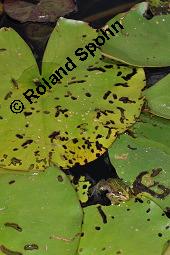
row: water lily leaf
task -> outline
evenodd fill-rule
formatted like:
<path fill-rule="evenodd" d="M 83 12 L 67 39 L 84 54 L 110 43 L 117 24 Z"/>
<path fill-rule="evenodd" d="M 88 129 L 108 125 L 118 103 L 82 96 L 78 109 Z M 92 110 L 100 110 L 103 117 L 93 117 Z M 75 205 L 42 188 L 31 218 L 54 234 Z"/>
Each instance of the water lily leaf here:
<path fill-rule="evenodd" d="M 170 119 L 170 93 L 169 89 L 170 79 L 170 74 L 164 78 L 162 79 L 153 86 L 146 90 L 144 92 L 145 98 L 146 96 L 148 110 L 152 113 L 158 116 L 165 118 Z"/>
<path fill-rule="evenodd" d="M 36 172 L 17 173 L 19 172 L 12 173 L 7 171 L 0 174 L 0 191 L 1 195 L 0 204 L 0 254 L 24 254 L 30 251 L 37 255 L 47 254 L 52 255 L 56 254 L 56 250 L 60 254 L 74 255 L 77 249 L 79 241 L 81 229 L 82 213 L 76 194 L 65 174 L 55 167 L 51 167 L 44 172 L 34 173 Z"/>
<path fill-rule="evenodd" d="M 58 17 L 63 16 L 71 12 L 76 10 L 76 5 L 74 1 L 72 0 L 42 0 L 36 0 L 32 3 L 30 2 L 19 0 L 5 0 L 4 4 L 5 12 L 12 18 L 17 20 L 21 22 L 25 22 L 29 21 L 36 22 L 54 22 L 56 21 Z"/>
<path fill-rule="evenodd" d="M 170 50 L 169 46 L 170 42 L 170 15 L 166 15 L 156 16 L 151 19 L 147 19 L 143 16 L 147 9 L 147 3 L 142 3 L 137 5 L 128 12 L 120 14 L 115 17 L 106 24 L 109 26 L 117 20 L 123 25 L 124 29 L 119 33 L 115 34 L 115 37 L 110 38 L 102 47 L 102 51 L 106 56 L 120 61 L 126 63 L 136 66 L 150 67 L 165 66 L 170 65 L 170 58 L 169 60 Z"/>
<path fill-rule="evenodd" d="M 42 73 L 47 76 L 50 69 L 52 73 L 56 68 L 56 66 L 63 63 L 68 56 L 70 57 L 77 67 L 72 72 L 71 81 L 69 81 L 66 75 L 61 81 L 64 86 L 64 90 L 62 86 L 58 87 L 58 104 L 64 107 L 64 105 L 69 105 L 72 114 L 76 114 L 79 119 L 67 118 L 67 127 L 75 121 L 77 123 L 74 127 L 80 127 L 80 131 L 78 131 L 74 128 L 72 130 L 72 140 L 74 136 L 85 142 L 81 143 L 81 142 L 73 146 L 69 141 L 66 145 L 72 151 L 80 151 L 77 155 L 79 158 L 78 162 L 83 165 L 85 160 L 85 162 L 94 160 L 96 158 L 95 153 L 100 154 L 104 152 L 104 148 L 109 146 L 109 140 L 114 138 L 115 133 L 114 126 L 117 132 L 123 132 L 125 122 L 132 123 L 134 114 L 136 116 L 135 112 L 130 112 L 132 109 L 131 98 L 128 102 L 128 97 L 134 97 L 137 104 L 142 106 L 142 98 L 136 96 L 135 87 L 137 88 L 143 75 L 143 69 L 129 69 L 129 67 L 117 66 L 117 65 L 101 61 L 101 54 L 99 50 L 96 50 L 95 57 L 88 53 L 88 58 L 83 62 L 73 54 L 77 48 L 84 49 L 90 42 L 94 42 L 97 35 L 96 31 L 88 26 L 86 23 L 78 21 L 78 22 L 64 19 L 60 19 L 49 40 L 43 59 Z M 116 77 L 123 78 L 124 82 L 132 82 L 131 78 L 135 78 L 134 73 L 136 72 L 136 81 L 133 82 L 126 91 L 122 87 L 116 88 L 117 86 Z M 128 105 L 129 102 L 129 109 L 126 113 L 127 122 L 125 119 L 121 121 L 117 120 L 116 113 L 119 107 L 123 107 Z M 94 142 L 104 145 L 102 149 L 96 150 Z M 123 101 L 120 106 L 116 97 Z M 121 109 L 119 109 L 119 117 L 123 116 L 123 112 L 120 113 Z M 113 136 L 108 137 L 108 132 L 112 132 Z M 80 82 L 83 82 L 81 86 L 74 86 Z M 78 99 L 76 100 L 70 100 L 72 96 Z M 137 97 L 139 99 L 138 103 L 136 101 Z M 101 129 L 105 126 L 105 131 Z M 117 109 L 114 106 L 114 101 L 116 105 Z M 112 111 L 115 111 L 114 117 Z M 72 38 L 72 42 L 71 44 L 70 38 Z M 52 54 L 55 50 L 56 54 Z M 115 88 L 112 84 L 116 84 Z M 99 126 L 103 123 L 103 127 Z M 130 73 L 128 75 L 128 69 Z M 103 106 L 101 104 L 103 100 Z M 70 85 L 65 85 L 66 83 Z M 92 117 L 92 122 L 90 121 Z"/>
<path fill-rule="evenodd" d="M 85 176 L 81 176 L 75 185 L 74 183 L 73 185 L 77 193 L 79 200 L 79 202 L 80 200 L 82 205 L 84 203 L 85 204 L 88 200 L 89 199 L 88 194 L 89 187 L 91 186 L 91 182 L 88 180 L 86 180 Z"/>
<path fill-rule="evenodd" d="M 109 154 L 111 161 L 115 168 L 120 178 L 122 178 L 127 181 L 134 187 L 136 191 L 141 192 L 146 192 L 145 196 L 149 195 L 163 210 L 169 211 L 170 199 L 170 150 L 169 146 L 170 142 L 170 121 L 160 118 L 151 116 L 146 114 L 142 115 L 140 121 L 134 125 L 132 129 L 126 134 L 122 135 L 114 144 L 109 150 Z"/>
<path fill-rule="evenodd" d="M 82 22 L 61 19 L 53 33 L 57 33 L 59 38 L 58 42 L 62 42 L 62 48 L 54 49 L 53 55 L 59 56 L 57 64 L 55 57 L 53 62 L 44 62 L 42 75 L 50 85 L 51 89 L 48 88 L 40 77 L 35 71 L 33 66 L 23 72 L 17 81 L 18 87 L 11 88 L 12 84 L 9 80 L 7 86 L 2 88 L 2 106 L 0 110 L 1 122 L 0 155 L 1 165 L 3 168 L 23 170 L 39 169 L 43 169 L 47 167 L 52 163 L 57 164 L 66 169 L 78 164 L 83 165 L 95 159 L 105 152 L 115 139 L 117 134 L 126 130 L 128 126 L 132 125 L 139 114 L 144 100 L 141 96 L 141 91 L 145 85 L 143 69 L 129 67 L 113 64 L 109 64 L 99 59 L 99 51 L 90 63 L 85 61 L 81 64 L 80 59 L 76 67 L 66 75 L 62 75 L 62 79 L 57 83 L 51 82 L 51 75 L 55 63 L 55 70 L 61 67 L 62 63 L 67 62 L 64 57 L 61 63 L 60 60 L 66 53 L 74 63 L 72 48 L 74 44 L 75 49 L 82 44 L 82 33 L 87 32 L 87 24 Z M 15 114 L 9 110 L 9 106 L 13 100 L 22 99 L 25 108 L 21 114 Z M 38 98 L 32 98 L 33 102 L 31 105 L 22 94 L 31 88 Z M 3 56 L 2 69 L 11 74 L 11 68 L 5 68 L 3 63 L 6 63 L 6 50 L 0 56 Z M 51 42 L 54 46 L 58 38 L 50 40 L 47 46 L 47 50 L 50 56 Z M 13 42 L 9 40 L 5 42 L 12 51 Z M 80 33 L 79 39 L 76 43 L 73 35 Z M 68 37 L 70 44 L 69 51 L 65 50 L 67 47 Z M 88 27 L 91 32 L 89 37 L 93 35 L 93 29 Z M 36 92 L 39 85 L 41 89 L 40 93 Z M 3 99 L 10 93 L 7 100 Z M 60 40 L 62 30 L 65 30 Z M 58 36 L 51 35 L 53 39 Z M 70 39 L 73 38 L 73 45 Z M 78 27 L 81 23 L 81 29 Z M 46 91 L 41 93 L 42 89 Z M 66 29 L 68 23 L 68 31 Z"/>
<path fill-rule="evenodd" d="M 39 73 L 37 64 L 34 57 L 29 47 L 24 41 L 13 29 L 9 28 L 1 28 L 0 31 L 0 58 L 1 62 L 0 66 L 1 80 L 1 90 L 2 88 L 2 83 L 4 88 L 8 87 L 8 89 L 13 88 L 12 84 L 16 82 L 10 80 L 18 79 L 21 75 L 23 71 L 31 67 L 32 66 L 34 66 L 34 74 Z M 6 71 L 9 70 L 9 72 Z M 9 85 L 10 82 L 10 87 Z"/>
<path fill-rule="evenodd" d="M 169 240 L 165 243 L 163 251 L 161 254 L 162 255 L 169 255 L 170 253 L 170 240 Z"/>
<path fill-rule="evenodd" d="M 169 229 L 170 220 L 166 216 L 162 216 L 162 210 L 153 202 L 149 200 L 143 199 L 143 203 L 132 201 L 126 203 L 122 203 L 118 206 L 92 206 L 84 208 L 83 232 L 80 243 L 78 254 L 85 255 L 98 254 L 109 255 L 116 254 L 137 255 L 149 254 L 151 255 L 160 254 L 169 238 Z"/>
<path fill-rule="evenodd" d="M 89 45 L 88 48 L 92 47 L 91 48 L 91 53 L 85 48 L 88 44 L 95 43 L 93 39 L 97 38 L 98 34 L 95 29 L 93 29 L 86 23 L 81 21 L 71 20 L 63 18 L 60 18 L 50 37 L 43 57 L 42 70 L 43 75 L 46 76 L 50 75 L 52 72 L 56 70 L 56 65 L 60 65 L 63 66 L 67 61 L 66 57 L 70 57 L 73 62 L 78 68 L 81 64 L 83 70 L 84 66 L 93 65 L 101 60 L 101 53 L 96 44 L 93 45 L 95 46 Z M 78 48 L 79 50 L 76 56 L 75 52 Z M 82 61 L 79 59 L 82 58 Z M 81 53 L 86 52 L 83 54 Z"/>

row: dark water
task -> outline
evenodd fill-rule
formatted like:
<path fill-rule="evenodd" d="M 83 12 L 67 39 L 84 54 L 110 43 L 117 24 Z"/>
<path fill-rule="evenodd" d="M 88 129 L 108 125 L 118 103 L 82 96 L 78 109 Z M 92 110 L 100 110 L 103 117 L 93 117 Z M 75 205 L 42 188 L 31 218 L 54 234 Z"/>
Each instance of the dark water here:
<path fill-rule="evenodd" d="M 77 0 L 78 11 L 70 14 L 67 18 L 82 20 L 89 22 L 93 27 L 97 28 L 102 26 L 111 18 L 118 13 L 128 10 L 132 6 L 136 3 L 143 1 L 117 0 L 112 1 L 110 0 Z M 41 65 L 41 60 L 49 37 L 56 23 L 33 23 L 29 22 L 23 23 L 18 22 L 10 18 L 5 14 L 3 14 L 0 19 L 0 27 L 12 27 L 18 32 L 31 48 L 36 59 L 40 68 Z M 111 164 L 107 152 L 102 157 L 82 167 L 75 167 L 69 171 L 75 176 L 75 180 L 79 178 L 81 174 L 84 175 L 94 183 L 95 183 L 102 179 L 106 179 L 109 177 L 117 177 L 116 170 Z M 147 80 L 147 84 L 153 84 L 164 76 L 170 72 L 170 66 L 165 68 L 145 68 L 145 71 Z"/>

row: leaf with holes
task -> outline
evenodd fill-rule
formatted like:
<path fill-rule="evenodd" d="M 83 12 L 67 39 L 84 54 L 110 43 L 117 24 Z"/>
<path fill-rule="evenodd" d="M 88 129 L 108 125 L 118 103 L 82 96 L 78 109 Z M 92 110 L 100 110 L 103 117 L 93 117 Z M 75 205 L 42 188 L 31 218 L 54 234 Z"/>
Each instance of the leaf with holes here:
<path fill-rule="evenodd" d="M 70 177 L 72 181 L 72 184 L 77 193 L 79 200 L 81 203 L 81 205 L 86 203 L 87 202 L 89 198 L 88 193 L 88 191 L 91 186 L 91 183 L 88 179 L 87 181 L 85 176 L 80 176 L 80 177 L 77 181 L 76 179 L 76 183 L 74 183 L 74 180 L 71 175 Z"/>
<path fill-rule="evenodd" d="M 65 174 L 55 167 L 51 167 L 47 171 L 38 173 L 34 172 L 20 173 L 17 172 L 13 173 L 6 171 L 0 174 L 0 191 L 1 195 L 0 206 L 0 254 L 24 254 L 31 251 L 36 255 L 43 255 L 47 254 L 51 255 L 55 255 L 57 250 L 58 254 L 69 255 L 74 255 L 78 246 L 80 237 L 82 216 L 82 211 L 75 192 Z"/>
<path fill-rule="evenodd" d="M 130 64 L 134 66 L 153 67 L 161 66 L 161 67 L 170 65 L 170 47 L 169 49 L 170 41 L 170 15 L 166 15 L 156 16 L 149 20 L 143 16 L 147 10 L 147 3 L 145 2 L 134 6 L 129 12 L 125 13 L 119 14 L 107 23 L 108 27 L 109 26 L 118 20 L 122 24 L 124 28 L 121 32 L 115 34 L 115 36 L 110 38 L 102 47 L 102 51 L 105 56 L 112 58 L 125 63 Z M 118 32 L 118 26 L 116 26 L 117 30 Z"/>
<path fill-rule="evenodd" d="M 1 133 L 0 140 L 0 163 L 1 167 L 9 169 L 27 170 L 36 169 L 43 169 L 47 167 L 52 163 L 57 164 L 66 169 L 72 167 L 77 164 L 83 165 L 95 159 L 104 153 L 115 139 L 117 134 L 121 133 L 134 123 L 140 112 L 143 102 L 141 91 L 145 85 L 144 78 L 145 78 L 143 69 L 128 67 L 122 65 L 110 64 L 100 59 L 101 55 L 99 49 L 96 48 L 95 57 L 90 57 L 82 63 L 73 51 L 80 47 L 84 47 L 97 36 L 96 31 L 83 22 L 65 19 L 61 18 L 51 36 L 43 60 L 42 73 L 42 77 L 37 73 L 33 66 L 24 71 L 19 78 L 15 75 L 13 65 L 9 60 L 8 51 L 14 47 L 15 41 L 7 40 L 11 35 L 11 30 L 1 30 L 2 46 L 8 49 L 0 53 L 0 57 L 2 57 L 1 68 L 3 74 L 0 78 L 3 85 L 1 89 L 1 99 L 2 97 L 0 112 Z M 22 113 L 16 114 L 10 111 L 9 106 L 12 101 L 20 98 L 25 107 Z M 25 91 L 32 104 L 22 95 Z M 57 76 L 53 75 L 56 69 Z M 16 60 L 15 65 L 20 65 Z M 18 54 L 21 54 L 18 48 Z M 10 81 L 12 76 L 13 82 Z M 3 63 L 7 62 L 7 66 Z M 7 71 L 9 73 L 6 78 Z"/>
<path fill-rule="evenodd" d="M 146 98 L 147 102 L 147 107 L 149 111 L 150 112 L 158 116 L 165 118 L 170 119 L 170 92 L 169 88 L 170 80 L 170 74 L 168 75 L 156 83 L 155 85 L 144 91 L 144 93 L 143 93 Z"/>
<path fill-rule="evenodd" d="M 147 195 L 158 204 L 161 208 L 169 213 L 170 211 L 170 150 L 169 146 L 170 142 L 170 121 L 150 115 L 142 114 L 140 121 L 133 126 L 133 128 L 129 130 L 127 134 L 122 135 L 114 144 L 109 150 L 109 154 L 111 161 L 117 172 L 120 178 L 122 178 L 127 181 L 132 185 L 136 193 L 140 193 L 144 192 L 146 197 Z"/>
<path fill-rule="evenodd" d="M 83 232 L 80 242 L 78 253 L 80 255 L 89 255 L 93 254 L 110 255 L 114 254 L 139 255 L 148 254 L 150 255 L 161 254 L 161 251 L 165 249 L 165 245 L 169 239 L 170 231 L 170 221 L 157 205 L 149 200 L 143 198 L 143 203 L 140 203 L 134 200 L 129 201 L 125 203 L 122 203 L 118 206 L 91 206 L 84 208 L 84 216 L 82 232 Z"/>

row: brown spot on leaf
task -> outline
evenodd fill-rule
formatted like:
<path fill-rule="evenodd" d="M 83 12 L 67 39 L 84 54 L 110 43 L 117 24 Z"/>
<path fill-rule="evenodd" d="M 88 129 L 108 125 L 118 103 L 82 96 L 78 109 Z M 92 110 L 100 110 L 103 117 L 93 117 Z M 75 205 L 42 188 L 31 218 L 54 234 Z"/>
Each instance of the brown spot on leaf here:
<path fill-rule="evenodd" d="M 116 86 L 120 86 L 125 87 L 129 87 L 128 83 L 126 82 L 124 83 L 117 83 L 113 85 Z"/>
<path fill-rule="evenodd" d="M 85 80 L 76 80 L 68 82 L 68 86 L 69 85 L 77 83 L 80 84 L 78 83 L 83 83 L 87 81 Z"/>
<path fill-rule="evenodd" d="M 15 180 L 12 180 L 7 183 L 11 184 L 14 184 L 15 182 Z"/>
<path fill-rule="evenodd" d="M 59 182 L 63 182 L 63 178 L 60 174 L 59 176 L 58 174 L 57 179 Z"/>
<path fill-rule="evenodd" d="M 47 137 L 51 139 L 51 143 L 53 143 L 53 140 L 57 138 L 59 136 L 60 132 L 61 131 L 55 131 L 53 132 Z"/>
<path fill-rule="evenodd" d="M 155 177 L 155 176 L 159 175 L 159 173 L 163 170 L 160 168 L 156 168 L 158 169 L 153 169 L 151 175 L 151 177 Z"/>
<path fill-rule="evenodd" d="M 39 248 L 37 244 L 28 244 L 24 246 L 24 250 L 38 250 Z"/>
<path fill-rule="evenodd" d="M 131 73 L 126 75 L 127 76 L 122 76 L 123 79 L 127 81 L 131 79 L 137 72 L 137 69 L 135 68 L 133 68 Z"/>
<path fill-rule="evenodd" d="M 3 245 L 0 245 L 0 251 L 5 254 L 8 255 L 22 255 L 22 253 L 17 251 L 13 251 L 9 249 Z"/>
<path fill-rule="evenodd" d="M 32 115 L 32 112 L 24 112 L 25 117 Z"/>
<path fill-rule="evenodd" d="M 95 227 L 96 230 L 100 230 L 101 228 L 98 226 Z"/>
<path fill-rule="evenodd" d="M 104 224 L 108 223 L 107 222 L 107 217 L 103 210 L 102 210 L 101 206 L 98 206 L 97 209 L 99 213 L 102 218 Z"/>
<path fill-rule="evenodd" d="M 14 87 L 14 88 L 18 89 L 19 88 L 19 84 L 17 82 L 13 77 L 11 80 L 11 81 Z"/>
<path fill-rule="evenodd" d="M 120 100 L 118 101 L 122 101 L 124 103 L 137 103 L 135 101 L 131 100 L 127 97 L 122 97 L 118 99 Z"/>
<path fill-rule="evenodd" d="M 88 92 L 84 94 L 88 97 L 91 97 L 91 94 Z"/>
<path fill-rule="evenodd" d="M 29 147 L 27 146 L 29 145 L 34 141 L 30 139 L 28 140 L 26 140 L 21 146 L 25 148 Z"/>
<path fill-rule="evenodd" d="M 16 133 L 16 137 L 20 139 L 23 139 L 23 135 L 17 134 Z"/>
<path fill-rule="evenodd" d="M 45 111 L 47 110 L 43 111 L 44 114 L 50 114 L 50 111 Z"/>
<path fill-rule="evenodd" d="M 9 99 L 12 95 L 12 93 L 13 92 L 9 91 L 4 98 L 4 100 L 5 100 Z"/>
<path fill-rule="evenodd" d="M 103 99 L 106 100 L 111 93 L 111 91 L 108 91 L 104 94 Z"/>
<path fill-rule="evenodd" d="M 132 150 L 137 150 L 137 148 L 133 147 L 130 145 L 127 146 L 127 147 Z"/>
<path fill-rule="evenodd" d="M 117 99 L 117 95 L 116 94 L 112 94 L 113 98 L 116 99 Z"/>
<path fill-rule="evenodd" d="M 113 65 L 110 64 L 103 66 L 108 69 L 114 68 L 113 67 Z"/>
<path fill-rule="evenodd" d="M 150 174 L 146 171 L 144 171 L 140 173 L 136 178 L 133 184 L 133 190 L 135 194 L 136 195 L 143 192 L 147 192 L 148 193 L 154 197 L 161 199 L 163 199 L 170 194 L 170 189 L 165 187 L 164 185 L 158 184 L 157 187 L 163 191 L 160 195 L 160 193 L 157 193 L 151 189 L 150 188 L 150 187 L 145 186 L 142 182 L 142 180 L 144 176 Z"/>
<path fill-rule="evenodd" d="M 107 71 L 103 68 L 101 67 L 90 67 L 90 66 L 86 69 L 89 71 L 96 71 L 105 72 Z"/>
<path fill-rule="evenodd" d="M 22 160 L 18 159 L 14 157 L 11 159 L 11 164 L 15 166 L 19 165 L 17 164 L 22 165 Z"/>
<path fill-rule="evenodd" d="M 14 223 L 10 223 L 8 222 L 4 224 L 6 227 L 10 227 L 15 229 L 16 230 L 20 232 L 22 232 L 22 229 L 18 224 Z M 14 182 L 15 182 L 15 181 L 14 180 Z"/>

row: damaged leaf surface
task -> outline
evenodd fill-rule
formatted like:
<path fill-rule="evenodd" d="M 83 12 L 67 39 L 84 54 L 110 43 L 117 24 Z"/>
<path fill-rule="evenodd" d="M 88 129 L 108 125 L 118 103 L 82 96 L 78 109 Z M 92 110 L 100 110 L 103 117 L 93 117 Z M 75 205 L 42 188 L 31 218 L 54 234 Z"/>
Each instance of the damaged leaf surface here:
<path fill-rule="evenodd" d="M 142 203 L 132 200 L 123 204 L 122 202 L 120 206 L 89 206 L 84 209 L 84 218 L 82 230 L 83 234 L 81 238 L 78 253 L 80 255 L 88 255 L 95 254 L 108 255 L 117 254 L 136 255 L 151 254 L 149 255 L 161 254 L 165 244 L 169 238 L 169 220 L 166 216 L 162 216 L 162 210 L 153 202 L 144 198 Z"/>
<path fill-rule="evenodd" d="M 77 249 L 80 237 L 82 216 L 82 212 L 75 192 L 66 176 L 57 167 L 50 167 L 47 171 L 38 173 L 32 172 L 23 173 L 19 172 L 12 173 L 7 171 L 0 174 L 0 193 L 2 194 L 0 202 L 0 254 L 12 254 L 20 255 L 32 252 L 36 255 L 43 255 L 47 254 L 51 255 L 55 255 L 57 250 L 58 254 L 70 255 L 74 255 Z"/>
<path fill-rule="evenodd" d="M 132 129 L 125 134 L 120 137 L 109 150 L 109 154 L 111 161 L 115 168 L 120 178 L 122 178 L 127 181 L 134 187 L 135 193 L 139 193 L 146 192 L 145 196 L 149 196 L 164 210 L 169 212 L 170 198 L 170 186 L 169 182 L 170 176 L 170 150 L 169 146 L 170 142 L 170 121 L 160 118 L 149 115 L 143 114 L 141 117 L 139 122 L 134 125 Z"/>
<path fill-rule="evenodd" d="M 83 165 L 95 159 L 104 153 L 114 140 L 118 134 L 124 131 L 133 124 L 140 112 L 143 102 L 141 91 L 145 85 L 143 68 L 133 68 L 106 62 L 100 59 L 101 55 L 98 49 L 96 55 L 81 63 L 79 59 L 74 56 L 72 49 L 87 44 L 87 38 L 84 42 L 81 38 L 89 32 L 88 39 L 95 38 L 96 32 L 85 23 L 61 19 L 54 31 L 47 47 L 43 63 L 42 75 L 50 84 L 49 77 L 57 68 L 63 67 L 66 62 L 66 56 L 70 56 L 73 62 L 75 61 L 76 67 L 58 82 L 50 89 L 46 88 L 46 93 L 41 96 L 31 104 L 26 100 L 22 94 L 28 89 L 32 89 L 36 92 L 37 81 L 40 85 L 43 83 L 39 74 L 33 66 L 22 72 L 20 78 L 15 75 L 15 71 L 10 66 L 8 51 L 13 48 L 13 41 L 8 40 L 11 32 L 1 31 L 2 41 L 9 50 L 1 52 L 0 56 L 3 60 L 1 66 L 2 71 L 1 82 L 2 107 L 0 109 L 1 136 L 0 141 L 0 163 L 3 168 L 23 170 L 39 169 L 43 169 L 47 167 L 52 163 L 56 164 L 66 169 L 72 167 L 77 164 Z M 10 103 L 17 99 L 22 99 L 25 107 L 23 112 L 17 115 L 11 112 L 9 108 Z M 58 48 L 52 50 L 52 45 L 56 44 L 58 41 Z M 71 45 L 67 47 L 68 37 Z M 7 69 L 9 73 L 7 77 L 5 76 Z M 10 81 L 12 76 L 16 82 Z M 18 59 L 15 64 L 20 65 Z M 61 46 L 61 41 L 66 43 Z M 3 33 L 7 33 L 5 39 Z M 74 43 L 71 43 L 70 35 L 71 37 Z M 3 64 L 7 62 L 7 67 Z M 79 36 L 80 41 L 76 40 Z"/>

